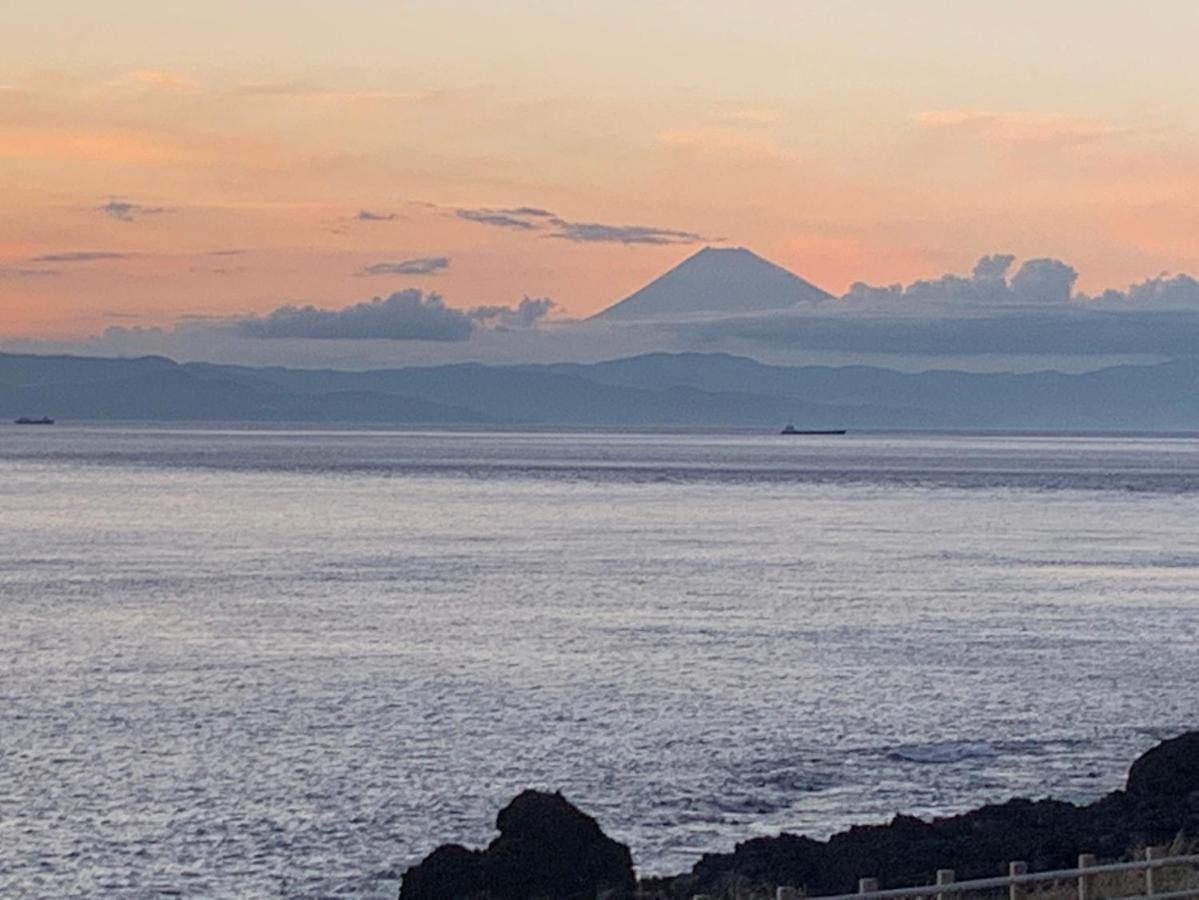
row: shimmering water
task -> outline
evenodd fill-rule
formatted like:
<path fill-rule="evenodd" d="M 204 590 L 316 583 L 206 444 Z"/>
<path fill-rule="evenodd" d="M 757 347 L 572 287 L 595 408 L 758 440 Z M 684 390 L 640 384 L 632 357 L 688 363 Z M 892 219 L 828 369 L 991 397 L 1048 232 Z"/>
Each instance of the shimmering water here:
<path fill-rule="evenodd" d="M 904 812 L 931 816 L 1022 793 L 1087 799 L 1121 784 L 1129 760 L 1159 737 L 1199 724 L 1199 439 L 869 436 L 799 439 L 737 435 L 470 434 L 66 427 L 0 430 L 0 897 L 253 897 L 393 894 L 400 870 L 442 841 L 486 842 L 496 810 L 523 786 L 559 787 L 632 848 L 642 872 L 687 869 L 697 853 L 782 828 L 818 834 Z"/>

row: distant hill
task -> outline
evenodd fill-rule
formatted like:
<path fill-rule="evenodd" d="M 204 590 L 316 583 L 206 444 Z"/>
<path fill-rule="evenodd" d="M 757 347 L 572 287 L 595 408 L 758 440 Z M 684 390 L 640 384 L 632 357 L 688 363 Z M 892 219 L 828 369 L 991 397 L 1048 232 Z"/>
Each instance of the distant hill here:
<path fill-rule="evenodd" d="M 263 378 L 234 380 L 206 370 L 194 371 L 162 357 L 118 359 L 0 354 L 0 417 L 7 419 L 30 415 L 46 415 L 61 419 L 106 420 L 282 421 L 350 421 L 412 423 L 479 422 L 484 417 L 474 410 L 383 392 L 340 390 L 304 393 L 280 389 Z"/>
<path fill-rule="evenodd" d="M 592 317 L 601 320 L 659 320 L 711 314 L 735 314 L 785 309 L 832 299 L 830 294 L 783 268 L 743 248 L 707 248 L 699 251 L 644 287 Z"/>
<path fill-rule="evenodd" d="M 594 364 L 508 365 L 463 364 L 354 372 L 176 363 L 164 358 L 108 359 L 0 354 L 0 423 L 25 415 L 46 415 L 60 419 L 341 422 L 409 424 L 457 424 L 480 423 L 559 426 L 737 428 L 777 429 L 790 420 L 800 427 L 1093 430 L 1199 430 L 1199 358 L 1153 365 L 1116 367 L 1075 375 L 1054 372 L 981 374 L 942 370 L 913 374 L 872 367 L 781 367 L 731 355 L 658 353 Z"/>

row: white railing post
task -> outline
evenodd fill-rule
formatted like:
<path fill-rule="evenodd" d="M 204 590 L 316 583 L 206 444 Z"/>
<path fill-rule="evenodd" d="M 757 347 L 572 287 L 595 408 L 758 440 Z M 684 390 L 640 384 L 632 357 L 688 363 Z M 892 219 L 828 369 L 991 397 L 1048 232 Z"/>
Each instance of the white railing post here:
<path fill-rule="evenodd" d="M 1078 900 L 1093 900 L 1091 877 L 1085 873 L 1080 873 L 1078 880 Z M 1096 864 L 1096 857 L 1092 854 L 1081 854 L 1078 859 L 1078 869 L 1086 869 L 1092 867 Z"/>
<path fill-rule="evenodd" d="M 937 886 L 945 886 L 953 883 L 955 879 L 955 871 L 952 869 L 938 869 L 936 875 L 936 882 Z M 939 891 L 936 895 L 936 900 L 948 900 L 948 895 Z"/>
<path fill-rule="evenodd" d="M 1019 877 L 1027 874 L 1028 868 L 1027 863 L 1023 861 L 1013 861 L 1009 863 L 1009 877 Z M 1013 883 L 1009 885 L 1009 900 L 1024 900 L 1025 896 L 1025 890 L 1023 884 Z"/>
<path fill-rule="evenodd" d="M 860 878 L 859 883 L 858 894 L 867 894 L 879 891 L 879 880 L 876 878 Z"/>
<path fill-rule="evenodd" d="M 1157 893 L 1159 885 L 1159 879 L 1157 875 L 1158 869 L 1148 865 L 1145 870 L 1145 890 L 1146 896 L 1151 896 Z M 1145 857 L 1147 862 L 1165 858 L 1166 854 L 1167 848 L 1158 846 L 1156 847 L 1151 846 L 1146 848 Z"/>

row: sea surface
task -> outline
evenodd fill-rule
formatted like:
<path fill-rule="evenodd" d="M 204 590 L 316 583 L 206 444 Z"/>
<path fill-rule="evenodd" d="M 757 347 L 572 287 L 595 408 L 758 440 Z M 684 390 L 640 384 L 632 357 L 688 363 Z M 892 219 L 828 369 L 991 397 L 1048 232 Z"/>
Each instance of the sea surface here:
<path fill-rule="evenodd" d="M 486 843 L 499 807 L 525 786 L 560 789 L 630 847 L 642 873 L 686 870 L 701 853 L 785 829 L 819 836 L 901 812 L 931 817 L 1022 794 L 1088 800 L 1121 785 L 1131 759 L 1161 738 L 1199 725 L 1199 438 L 876 434 L 797 438 L 742 434 L 488 433 L 135 426 L 0 428 L 0 897 L 394 897 L 401 871 L 442 842 Z"/>

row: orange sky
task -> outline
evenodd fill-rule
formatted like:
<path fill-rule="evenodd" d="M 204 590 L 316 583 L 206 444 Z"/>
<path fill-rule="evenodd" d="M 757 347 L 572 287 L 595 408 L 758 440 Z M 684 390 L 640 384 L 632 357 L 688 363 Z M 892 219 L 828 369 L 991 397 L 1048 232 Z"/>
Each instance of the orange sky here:
<path fill-rule="evenodd" d="M 1084 290 L 1121 285 L 1164 270 L 1199 272 L 1199 111 L 1191 95 L 1199 64 L 1186 42 L 1199 25 L 1195 4 L 1163 2 L 1146 9 L 1118 3 L 878 4 L 664 2 L 587 4 L 449 2 L 312 4 L 256 3 L 49 2 L 7 14 L 0 50 L 0 337 L 72 337 L 97 333 L 110 325 L 168 325 L 183 316 L 239 314 L 299 302 L 331 307 L 409 287 L 438 291 L 454 306 L 515 302 L 525 295 L 554 297 L 564 315 L 585 316 L 636 288 L 708 241 L 747 246 L 837 293 L 856 280 L 891 282 L 965 270 L 986 251 L 1061 257 L 1079 269 Z M 455 210 L 545 209 L 565 221 L 693 233 L 662 244 L 565 240 L 562 226 L 502 227 L 461 218 Z M 356 276 L 367 265 L 445 256 L 449 266 L 431 275 Z"/>

